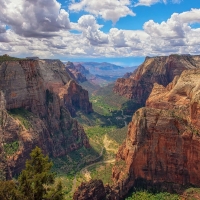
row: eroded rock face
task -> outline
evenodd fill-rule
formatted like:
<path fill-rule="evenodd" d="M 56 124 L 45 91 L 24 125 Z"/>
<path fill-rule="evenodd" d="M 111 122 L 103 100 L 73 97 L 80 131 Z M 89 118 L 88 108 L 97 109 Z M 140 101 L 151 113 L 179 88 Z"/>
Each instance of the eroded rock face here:
<path fill-rule="evenodd" d="M 106 194 L 104 186 L 102 181 L 100 180 L 91 180 L 90 182 L 86 183 L 82 183 L 78 188 L 76 192 L 74 193 L 73 198 L 75 200 L 105 200 L 106 198 Z"/>
<path fill-rule="evenodd" d="M 180 77 L 176 77 L 166 88 L 161 85 L 155 84 L 153 90 L 146 103 L 146 107 L 140 109 L 135 113 L 129 126 L 126 140 L 120 148 L 117 155 L 115 167 L 113 169 L 113 175 L 116 185 L 120 186 L 119 190 L 122 194 L 122 196 L 127 193 L 129 189 L 138 184 L 138 180 L 144 180 L 149 184 L 164 188 L 170 191 L 180 191 L 182 186 L 186 186 L 191 184 L 200 187 L 200 175 L 199 171 L 200 167 L 200 125 L 199 120 L 200 116 L 200 69 L 195 70 L 185 70 Z"/>
<path fill-rule="evenodd" d="M 81 184 L 77 189 L 74 194 L 73 196 L 73 200 L 119 200 L 119 197 L 117 193 L 108 185 L 106 185 L 104 186 L 102 181 L 100 180 L 90 180 L 92 181 L 81 183 Z"/>
<path fill-rule="evenodd" d="M 0 121 L 3 122 L 0 126 L 1 144 L 5 144 L 1 148 L 1 153 L 6 154 L 7 160 L 5 161 L 7 168 L 7 177 L 11 177 L 13 175 L 18 173 L 23 169 L 25 161 L 28 157 L 30 152 L 36 145 L 43 149 L 43 152 L 55 157 L 65 155 L 69 152 L 77 149 L 83 146 L 89 147 L 88 139 L 82 127 L 75 119 L 71 118 L 70 111 L 73 115 L 77 109 L 79 109 L 86 113 L 92 112 L 92 106 L 88 98 L 88 93 L 77 84 L 66 72 L 64 64 L 57 60 L 23 60 L 21 61 L 13 61 L 5 62 L 0 65 Z M 10 146 L 12 150 L 11 152 L 7 152 L 6 147 Z"/>
<path fill-rule="evenodd" d="M 144 105 L 152 90 L 154 82 L 161 85 L 166 86 L 173 80 L 175 76 L 180 75 L 184 70 L 189 69 L 195 69 L 200 67 L 200 56 L 180 55 L 171 55 L 169 56 L 165 56 L 151 57 L 153 58 L 147 57 L 143 64 L 138 67 L 129 78 L 121 78 L 116 81 L 113 90 L 114 92 L 126 97 L 130 99 L 135 99 L 138 103 L 142 103 Z"/>
<path fill-rule="evenodd" d="M 68 62 L 65 66 L 66 66 L 66 69 L 69 74 L 70 72 L 71 77 L 78 82 L 82 83 L 83 82 L 87 81 L 86 77 L 84 76 L 87 74 L 89 74 L 89 71 L 85 69 L 85 67 L 80 64 L 78 64 L 74 65 L 72 62 Z"/>

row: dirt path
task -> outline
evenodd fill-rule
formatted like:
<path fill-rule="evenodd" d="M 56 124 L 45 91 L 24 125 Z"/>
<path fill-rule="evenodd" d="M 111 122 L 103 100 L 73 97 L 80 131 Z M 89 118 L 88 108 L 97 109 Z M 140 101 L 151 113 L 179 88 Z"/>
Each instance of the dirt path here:
<path fill-rule="evenodd" d="M 90 166 L 94 165 L 95 164 L 99 162 L 96 162 L 101 156 L 102 158 L 104 147 L 104 145 L 101 150 L 100 155 L 91 162 L 95 162 L 91 164 L 87 166 L 82 169 L 81 169 L 80 173 L 81 172 L 84 170 L 85 170 Z M 72 190 L 71 192 L 73 193 L 75 191 L 76 187 L 77 177 L 76 179 L 77 175 L 77 172 L 75 176 L 74 175 Z"/>
<path fill-rule="evenodd" d="M 103 146 L 99 156 L 92 161 L 95 163 L 90 164 L 87 166 L 81 169 L 80 173 L 83 173 L 85 177 L 86 176 L 87 176 L 86 179 L 92 178 L 90 176 L 89 170 L 88 172 L 88 168 L 96 165 L 107 163 L 114 163 L 115 161 L 115 159 L 109 159 L 109 160 L 94 162 L 97 161 L 103 154 L 103 150 L 105 149 L 109 151 L 113 151 L 116 152 L 116 149 L 112 148 L 109 148 L 109 146 L 111 142 L 111 141 L 108 140 L 107 135 L 105 135 L 104 138 L 103 142 L 104 146 Z M 77 172 L 73 180 L 73 184 L 71 192 L 74 193 L 75 189 L 76 189 L 77 177 Z"/>
<path fill-rule="evenodd" d="M 109 147 L 112 142 L 112 141 L 108 139 L 107 134 L 106 134 L 103 141 L 104 147 L 107 151 L 111 151 L 115 153 L 117 153 L 117 149 L 113 148 L 111 148 Z"/>
<path fill-rule="evenodd" d="M 115 161 L 115 159 L 108 159 L 110 160 L 101 161 L 91 164 L 87 166 L 82 169 L 81 169 L 80 173 L 88 172 L 87 173 L 87 178 L 89 176 L 90 178 L 90 173 L 88 176 L 89 171 L 87 169 L 90 167 L 101 164 L 110 163 L 114 163 Z M 76 179 L 77 174 L 76 174 L 73 181 L 72 193 L 74 193 L 76 188 L 77 178 Z"/>

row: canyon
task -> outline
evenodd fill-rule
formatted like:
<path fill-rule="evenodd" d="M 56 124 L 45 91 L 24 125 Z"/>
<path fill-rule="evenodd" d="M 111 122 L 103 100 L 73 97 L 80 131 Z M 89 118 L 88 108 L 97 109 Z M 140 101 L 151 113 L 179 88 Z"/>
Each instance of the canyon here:
<path fill-rule="evenodd" d="M 119 150 L 116 157 L 116 164 L 113 170 L 113 177 L 116 184 L 120 186 L 121 195 L 127 194 L 130 188 L 142 183 L 143 187 L 154 186 L 158 189 L 163 189 L 172 192 L 182 192 L 184 188 L 192 185 L 200 187 L 200 178 L 198 170 L 200 166 L 200 151 L 199 147 L 200 143 L 199 104 L 200 78 L 200 69 L 196 69 L 194 70 L 185 70 L 180 76 L 176 76 L 172 82 L 165 87 L 155 82 L 152 92 L 146 102 L 146 106 L 136 111 L 129 126 L 126 140 L 122 145 Z"/>
<path fill-rule="evenodd" d="M 114 92 L 133 100 L 143 106 L 134 113 L 131 121 L 128 126 L 126 138 L 118 150 L 112 170 L 112 185 L 105 184 L 100 180 L 91 180 L 78 186 L 72 198 L 77 200 L 100 199 L 108 199 L 113 200 L 124 199 L 127 194 L 135 188 L 147 189 L 152 188 L 158 191 L 166 191 L 182 194 L 186 188 L 193 186 L 200 187 L 200 176 L 198 172 L 200 167 L 200 106 L 199 102 L 200 96 L 200 56 L 182 55 L 172 55 L 157 57 L 147 57 L 142 65 L 132 73 L 123 78 L 117 80 L 114 87 Z M 88 96 L 88 92 L 78 84 L 80 75 L 74 76 L 78 71 L 71 62 L 68 67 L 59 60 L 45 60 L 21 59 L 11 61 L 5 61 L 0 64 L 0 130 L 1 134 L 0 161 L 0 179 L 10 179 L 21 172 L 32 149 L 36 146 L 40 147 L 44 153 L 52 158 L 56 158 L 68 155 L 71 152 L 76 151 L 82 148 L 90 149 L 89 140 L 82 125 L 74 118 L 79 111 L 91 117 L 90 113 L 94 112 Z"/>
<path fill-rule="evenodd" d="M 41 60 L 23 59 L 25 60 L 7 61 L 0 63 L 0 122 L 1 141 L 0 158 L 0 175 L 8 179 L 20 173 L 24 167 L 25 161 L 29 156 L 32 149 L 36 146 L 40 147 L 44 153 L 52 157 L 57 157 L 65 155 L 84 146 L 86 148 L 90 148 L 89 142 L 83 128 L 72 116 L 76 116 L 76 111 L 80 110 L 85 113 L 93 112 L 92 105 L 89 101 L 88 92 L 81 87 L 66 71 L 65 66 L 60 60 Z M 7 149 L 12 149 L 12 152 L 8 152 Z"/>
<path fill-rule="evenodd" d="M 112 176 L 114 183 L 110 187 L 110 196 L 105 194 L 104 199 L 124 199 L 127 194 L 135 188 L 152 189 L 159 191 L 165 191 L 183 194 L 186 189 L 192 186 L 200 187 L 200 177 L 199 173 L 200 163 L 200 125 L 199 121 L 200 113 L 200 106 L 199 102 L 200 96 L 200 56 L 180 55 L 172 55 L 168 57 L 163 57 L 147 58 L 145 61 L 129 78 L 116 80 L 114 91 L 126 96 L 143 102 L 145 106 L 137 110 L 134 114 L 131 121 L 128 126 L 128 130 L 126 138 L 118 151 L 115 164 L 112 170 Z M 82 192 L 86 190 L 89 186 L 86 184 L 78 188 L 73 199 L 87 199 Z M 146 75 L 149 71 L 153 72 L 150 77 Z M 97 183 L 95 189 L 101 186 Z M 109 187 L 105 185 L 104 190 Z"/>
<path fill-rule="evenodd" d="M 126 78 L 118 78 L 113 89 L 114 92 L 126 97 L 130 99 L 134 99 L 137 103 L 141 103 L 144 107 L 146 101 L 152 90 L 154 82 L 161 85 L 166 86 L 174 79 L 174 77 L 181 74 L 183 70 L 191 69 L 195 69 L 200 67 L 200 56 L 180 55 L 175 54 L 168 56 L 146 57 L 145 61 L 130 75 Z"/>

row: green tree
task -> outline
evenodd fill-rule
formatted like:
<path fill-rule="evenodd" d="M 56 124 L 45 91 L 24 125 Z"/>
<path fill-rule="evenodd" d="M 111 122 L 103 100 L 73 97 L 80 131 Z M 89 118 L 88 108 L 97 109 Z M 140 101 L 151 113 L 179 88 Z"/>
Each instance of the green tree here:
<path fill-rule="evenodd" d="M 30 155 L 31 159 L 26 161 L 26 167 L 22 172 L 18 179 L 19 185 L 19 192 L 24 195 L 24 197 L 28 199 L 29 200 L 62 200 L 63 198 L 62 186 L 60 182 L 57 186 L 58 187 L 53 187 L 53 185 L 55 181 L 55 173 L 51 172 L 52 163 L 49 159 L 48 156 L 44 156 L 40 148 L 36 147 L 37 148 L 33 149 Z"/>
<path fill-rule="evenodd" d="M 26 200 L 22 194 L 17 190 L 17 187 L 14 181 L 10 180 L 12 181 L 0 181 L 0 199 L 3 200 Z"/>

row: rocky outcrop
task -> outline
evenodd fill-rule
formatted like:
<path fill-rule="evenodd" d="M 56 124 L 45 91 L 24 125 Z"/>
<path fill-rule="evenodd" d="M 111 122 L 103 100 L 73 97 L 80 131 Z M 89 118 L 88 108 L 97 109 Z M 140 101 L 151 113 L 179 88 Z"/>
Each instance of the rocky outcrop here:
<path fill-rule="evenodd" d="M 73 196 L 73 200 L 119 200 L 118 195 L 113 191 L 109 185 L 104 186 L 102 181 L 100 180 L 91 180 L 91 181 L 83 183 L 78 187 Z"/>
<path fill-rule="evenodd" d="M 91 180 L 90 182 L 86 183 L 82 183 L 78 188 L 74 194 L 73 197 L 74 200 L 105 200 L 106 196 L 106 194 L 104 186 L 102 181 L 100 180 Z"/>
<path fill-rule="evenodd" d="M 189 69 L 195 69 L 200 67 L 200 56 L 182 55 L 171 55 L 169 56 L 147 57 L 146 58 L 143 64 L 138 67 L 129 78 L 120 78 L 117 80 L 113 89 L 114 92 L 126 97 L 130 99 L 133 99 L 139 103 L 141 103 L 144 105 L 152 90 L 154 82 L 161 85 L 166 86 L 173 80 L 175 76 L 180 75 L 184 70 Z"/>
<path fill-rule="evenodd" d="M 72 79 L 66 71 L 63 63 L 58 60 L 22 60 L 18 61 L 11 61 L 3 62 L 0 66 L 0 120 L 1 152 L 2 157 L 7 158 L 4 162 L 7 170 L 7 177 L 9 177 L 20 172 L 24 166 L 25 161 L 28 157 L 31 150 L 36 145 L 42 148 L 43 152 L 51 156 L 56 157 L 65 155 L 69 152 L 78 149 L 83 146 L 89 147 L 88 139 L 82 127 L 76 120 L 72 118 L 70 112 L 74 115 L 76 110 L 79 109 L 86 113 L 92 112 L 92 107 L 89 101 L 87 92 Z"/>
<path fill-rule="evenodd" d="M 200 116 L 200 69 L 194 70 L 187 70 L 182 73 L 180 77 L 176 77 L 167 87 L 155 83 L 153 90 L 146 103 L 146 107 L 140 109 L 135 113 L 129 126 L 126 140 L 120 148 L 117 154 L 115 167 L 113 169 L 113 177 L 115 182 L 118 186 L 122 196 L 127 193 L 129 189 L 140 184 L 144 187 L 153 186 L 170 191 L 180 192 L 182 188 L 191 185 L 200 186 L 200 176 L 199 172 L 200 166 L 200 124 L 199 120 Z"/>
<path fill-rule="evenodd" d="M 76 81 L 81 83 L 87 81 L 86 75 L 89 74 L 89 71 L 85 69 L 85 67 L 80 64 L 76 64 L 75 66 L 72 62 L 67 62 L 65 66 L 66 68 L 66 70 L 75 81 L 76 79 Z"/>

